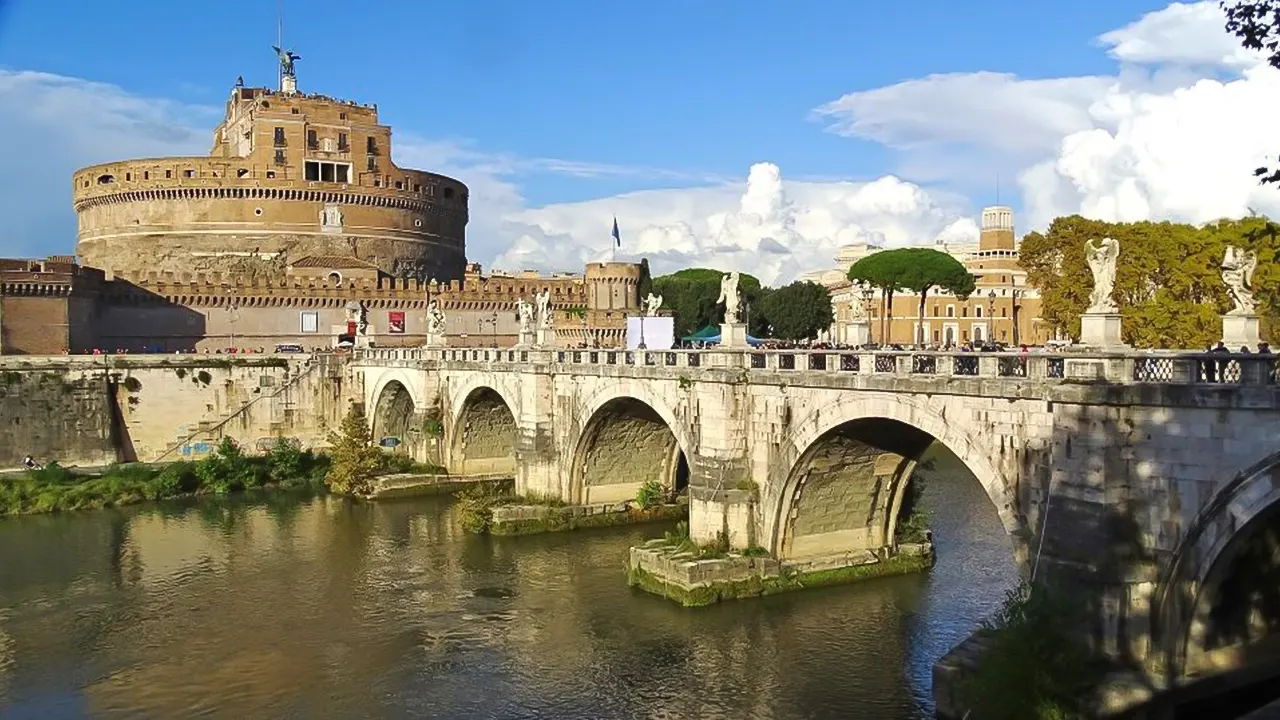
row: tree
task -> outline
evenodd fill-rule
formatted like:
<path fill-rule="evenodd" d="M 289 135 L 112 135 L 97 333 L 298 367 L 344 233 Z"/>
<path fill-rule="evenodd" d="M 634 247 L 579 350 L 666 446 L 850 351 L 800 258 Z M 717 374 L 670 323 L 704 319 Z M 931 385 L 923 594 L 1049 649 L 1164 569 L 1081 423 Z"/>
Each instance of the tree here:
<path fill-rule="evenodd" d="M 907 268 L 900 281 L 902 287 L 919 295 L 917 343 L 923 344 L 927 342 L 924 324 L 926 296 L 929 290 L 936 288 L 949 292 L 961 300 L 967 300 L 976 287 L 974 277 L 961 263 L 949 254 L 928 248 L 904 248 L 883 252 L 900 253 Z"/>
<path fill-rule="evenodd" d="M 353 404 L 343 420 L 338 433 L 330 433 L 332 463 L 325 480 L 330 491 L 345 494 L 362 494 L 371 490 L 371 481 L 381 464 L 382 450 L 373 444 L 370 430 L 361 406 Z"/>
<path fill-rule="evenodd" d="M 789 340 L 796 340 L 815 337 L 819 331 L 830 327 L 833 321 L 833 310 L 829 292 L 820 285 L 805 281 L 797 281 L 771 292 L 764 300 L 762 309 L 764 317 L 772 328 L 774 337 Z"/>
<path fill-rule="evenodd" d="M 1202 227 L 1168 222 L 1109 223 L 1071 216 L 1056 219 L 1044 233 L 1028 233 L 1020 245 L 1019 263 L 1028 273 L 1028 283 L 1040 290 L 1042 318 L 1078 337 L 1080 316 L 1087 307 L 1093 281 L 1085 258 L 1084 245 L 1087 240 L 1110 236 L 1120 241 L 1114 296 L 1123 318 L 1124 341 L 1139 347 L 1172 348 L 1203 348 L 1216 341 L 1221 335 L 1220 315 L 1232 307 L 1219 269 L 1226 246 L 1233 245 L 1258 252 L 1259 263 L 1252 282 L 1264 321 L 1264 329 L 1270 326 L 1280 299 L 1280 270 L 1273 261 L 1280 246 L 1274 226 L 1262 217 L 1220 221 Z"/>
<path fill-rule="evenodd" d="M 641 303 L 653 290 L 653 280 L 647 258 L 642 258 L 640 262 L 640 272 L 637 284 L 637 293 Z"/>
<path fill-rule="evenodd" d="M 1226 29 L 1240 39 L 1243 46 L 1247 49 L 1266 53 L 1269 65 L 1280 70 L 1280 0 L 1238 0 L 1232 2 L 1221 0 L 1219 5 L 1226 13 Z M 1280 182 L 1280 169 L 1260 167 L 1254 171 L 1261 183 L 1270 184 Z"/>
<path fill-rule="evenodd" d="M 677 338 L 695 333 L 709 325 L 719 323 L 723 317 L 723 312 L 715 302 L 719 294 L 722 271 L 704 268 L 691 268 L 653 279 L 653 292 L 663 297 L 663 306 L 670 309 L 675 318 L 675 333 Z M 759 308 L 759 303 L 766 292 L 755 277 L 742 273 L 739 286 L 746 308 Z M 748 332 L 759 335 L 765 326 L 762 315 L 758 312 L 750 315 Z"/>
<path fill-rule="evenodd" d="M 903 281 L 910 269 L 906 257 L 898 250 L 884 250 L 867 256 L 856 262 L 850 268 L 847 275 L 849 281 L 880 289 L 882 294 L 881 344 L 889 344 L 890 339 L 886 329 L 891 327 L 893 294 L 900 289 L 904 289 Z"/>

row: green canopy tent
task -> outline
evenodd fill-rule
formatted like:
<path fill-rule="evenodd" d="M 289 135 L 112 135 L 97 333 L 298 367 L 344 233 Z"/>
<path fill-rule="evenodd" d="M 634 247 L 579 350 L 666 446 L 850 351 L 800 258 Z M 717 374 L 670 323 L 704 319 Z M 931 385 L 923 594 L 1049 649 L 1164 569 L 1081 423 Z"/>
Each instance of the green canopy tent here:
<path fill-rule="evenodd" d="M 698 332 L 680 339 L 684 342 L 718 342 L 720 337 L 720 328 L 717 326 L 707 326 Z"/>

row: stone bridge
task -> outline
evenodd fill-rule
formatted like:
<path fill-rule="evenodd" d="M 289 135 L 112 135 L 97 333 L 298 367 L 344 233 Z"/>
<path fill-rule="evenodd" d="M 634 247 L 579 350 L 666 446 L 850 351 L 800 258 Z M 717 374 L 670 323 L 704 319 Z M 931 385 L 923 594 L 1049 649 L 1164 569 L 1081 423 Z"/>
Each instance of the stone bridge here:
<path fill-rule="evenodd" d="M 519 492 L 553 495 L 575 504 L 631 499 L 647 480 L 689 489 L 691 535 L 704 542 L 724 531 L 734 547 L 761 546 L 783 560 L 875 551 L 893 546 L 897 516 L 917 460 L 930 443 L 939 442 L 968 466 L 997 510 L 1025 577 L 1076 589 L 1091 610 L 1087 635 L 1096 647 L 1158 688 L 1247 663 L 1266 650 L 1280 622 L 1280 413 L 1273 361 L 1255 356 L 1164 354 L 1044 354 L 736 351 L 443 350 L 367 350 L 354 360 L 353 373 L 378 436 L 399 436 L 411 452 L 460 472 L 513 472 Z"/>

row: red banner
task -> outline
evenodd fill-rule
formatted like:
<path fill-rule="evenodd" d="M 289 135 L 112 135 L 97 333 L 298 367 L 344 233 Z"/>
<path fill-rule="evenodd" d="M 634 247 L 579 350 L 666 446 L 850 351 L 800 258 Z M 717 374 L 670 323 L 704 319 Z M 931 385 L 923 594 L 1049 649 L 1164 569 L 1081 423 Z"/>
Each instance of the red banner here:
<path fill-rule="evenodd" d="M 390 311 L 388 315 L 388 332 L 392 334 L 405 334 L 405 313 L 402 311 Z"/>

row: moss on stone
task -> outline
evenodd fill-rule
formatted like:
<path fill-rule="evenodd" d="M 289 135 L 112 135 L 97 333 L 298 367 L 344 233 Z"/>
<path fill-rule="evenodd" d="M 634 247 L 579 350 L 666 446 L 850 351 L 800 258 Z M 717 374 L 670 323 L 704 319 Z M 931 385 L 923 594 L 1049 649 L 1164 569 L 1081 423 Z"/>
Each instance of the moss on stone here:
<path fill-rule="evenodd" d="M 722 601 L 758 597 L 805 589 L 838 585 L 876 578 L 922 571 L 932 566 L 933 555 L 906 556 L 898 555 L 888 560 L 869 564 L 842 567 L 805 573 L 792 572 L 770 577 L 755 576 L 737 581 L 713 583 L 689 588 L 669 582 L 641 568 L 629 567 L 628 578 L 629 585 L 672 600 L 686 607 L 702 607 Z"/>
<path fill-rule="evenodd" d="M 659 506 L 641 510 L 633 508 L 620 512 L 608 512 L 589 515 L 575 515 L 568 509 L 549 508 L 542 518 L 510 520 L 491 520 L 487 529 L 490 534 L 509 536 L 568 531 L 580 529 L 617 526 L 683 519 L 687 517 L 688 505 L 680 504 Z"/>

